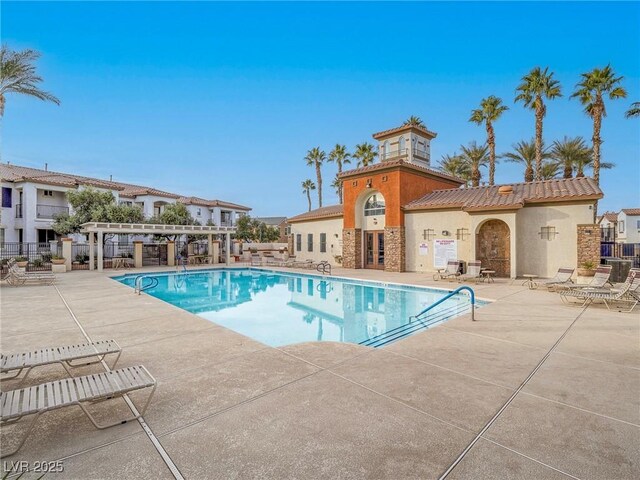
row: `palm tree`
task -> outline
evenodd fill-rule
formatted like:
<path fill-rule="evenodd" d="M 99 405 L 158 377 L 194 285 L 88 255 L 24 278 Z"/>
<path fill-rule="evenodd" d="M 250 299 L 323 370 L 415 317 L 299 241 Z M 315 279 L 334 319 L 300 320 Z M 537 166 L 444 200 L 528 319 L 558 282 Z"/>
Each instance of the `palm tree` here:
<path fill-rule="evenodd" d="M 593 168 L 593 156 L 590 149 L 590 155 L 586 157 L 579 158 L 576 160 L 575 167 L 576 174 L 575 175 L 576 178 L 585 176 L 585 170 L 588 168 Z M 615 163 L 609 162 L 600 162 L 600 169 L 611 169 L 615 167 Z"/>
<path fill-rule="evenodd" d="M 338 174 L 337 173 L 331 185 L 334 188 L 339 199 L 339 203 L 342 204 L 343 202 L 343 191 L 342 187 L 343 183 L 340 179 Z"/>
<path fill-rule="evenodd" d="M 403 123 L 403 126 L 415 126 L 425 128 L 425 125 L 423 121 L 419 117 L 412 115 Z"/>
<path fill-rule="evenodd" d="M 541 180 L 550 180 L 555 178 L 559 175 L 562 164 L 558 162 L 554 161 L 545 161 L 543 164 Z"/>
<path fill-rule="evenodd" d="M 577 97 L 584 107 L 585 113 L 593 119 L 593 133 L 592 137 L 593 159 L 593 177 L 596 183 L 599 184 L 600 165 L 601 161 L 600 146 L 602 142 L 600 135 L 602 118 L 607 115 L 604 101 L 604 97 L 608 95 L 609 99 L 613 100 L 627 97 L 627 92 L 620 84 L 623 78 L 622 76 L 617 77 L 609 64 L 602 69 L 596 68 L 589 72 L 581 74 L 582 80 L 576 85 L 576 89 L 570 98 Z M 594 208 L 594 215 L 596 212 L 596 208 Z"/>
<path fill-rule="evenodd" d="M 319 147 L 315 147 L 307 152 L 305 159 L 308 166 L 315 166 L 316 171 L 317 183 L 318 195 L 319 207 L 322 208 L 322 181 L 321 166 L 326 158 L 326 154 Z"/>
<path fill-rule="evenodd" d="M 316 186 L 310 178 L 302 182 L 303 193 L 306 194 L 308 202 L 308 211 L 311 211 L 312 207 L 311 198 L 310 192 L 316 189 Z"/>
<path fill-rule="evenodd" d="M 519 163 L 525 166 L 524 177 L 524 182 L 530 182 L 534 180 L 534 165 L 536 161 L 536 149 L 535 142 L 532 138 L 531 142 L 521 141 L 513 145 L 512 146 L 513 152 L 509 152 L 500 156 L 508 161 L 508 162 Z M 543 146 L 542 155 L 543 160 L 550 158 L 550 154 Z"/>
<path fill-rule="evenodd" d="M 5 101 L 5 93 L 16 93 L 31 96 L 44 101 L 50 101 L 58 105 L 61 103 L 55 96 L 38 88 L 38 84 L 42 82 L 42 78 L 37 75 L 34 63 L 40 56 L 39 52 L 32 50 L 12 51 L 4 44 L 0 49 L 0 117 L 4 115 Z"/>
<path fill-rule="evenodd" d="M 496 162 L 495 145 L 495 139 L 493 123 L 498 120 L 504 111 L 508 110 L 508 106 L 502 105 L 502 100 L 492 95 L 481 100 L 480 108 L 472 110 L 471 116 L 469 121 L 480 125 L 484 122 L 487 134 L 487 144 L 489 148 L 489 185 L 494 185 L 495 181 L 495 166 Z"/>
<path fill-rule="evenodd" d="M 345 145 L 336 144 L 333 150 L 329 154 L 327 161 L 336 163 L 338 170 L 338 174 L 342 173 L 343 165 L 350 163 L 350 159 L 351 155 L 348 153 Z"/>
<path fill-rule="evenodd" d="M 553 142 L 551 149 L 551 157 L 563 167 L 563 178 L 572 178 L 574 170 L 579 165 L 584 165 L 589 162 L 592 156 L 591 150 L 582 137 L 568 138 L 566 135 L 561 141 L 557 140 Z"/>
<path fill-rule="evenodd" d="M 625 117 L 628 118 L 636 117 L 640 117 L 640 102 L 634 102 L 629 109 L 625 114 Z"/>
<path fill-rule="evenodd" d="M 439 162 L 439 166 L 440 170 L 446 173 L 465 180 L 465 184 L 469 183 L 471 179 L 471 173 L 470 166 L 465 161 L 461 155 L 455 153 L 452 155 L 443 155 L 442 159 Z"/>
<path fill-rule="evenodd" d="M 375 159 L 378 154 L 375 150 L 375 146 L 367 142 L 356 145 L 356 150 L 352 157 L 358 160 L 357 167 L 365 167 L 371 164 Z"/>
<path fill-rule="evenodd" d="M 539 179 L 542 173 L 543 157 L 542 153 L 543 147 L 543 119 L 546 114 L 546 106 L 544 102 L 544 98 L 551 100 L 561 96 L 561 89 L 559 81 L 553 79 L 553 72 L 548 73 L 548 67 L 543 70 L 537 66 L 521 79 L 523 80 L 516 90 L 518 93 L 515 98 L 515 102 L 522 101 L 524 106 L 535 111 L 535 159 L 536 163 L 535 178 Z"/>
<path fill-rule="evenodd" d="M 467 146 L 461 146 L 461 156 L 463 160 L 468 166 L 470 170 L 470 175 L 472 186 L 475 187 L 479 186 L 480 180 L 481 178 L 480 167 L 487 166 L 489 161 L 488 146 L 484 145 L 479 145 L 474 141 Z"/>

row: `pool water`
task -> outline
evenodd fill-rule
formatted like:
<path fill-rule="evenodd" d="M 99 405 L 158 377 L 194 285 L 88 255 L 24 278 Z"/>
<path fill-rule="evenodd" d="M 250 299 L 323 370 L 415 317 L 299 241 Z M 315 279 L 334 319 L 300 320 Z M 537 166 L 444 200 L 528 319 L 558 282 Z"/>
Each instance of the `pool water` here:
<path fill-rule="evenodd" d="M 174 272 L 146 275 L 142 280 L 143 286 L 150 285 L 145 293 L 268 345 L 277 346 L 310 341 L 333 341 L 359 343 L 380 346 L 471 310 L 469 296 L 458 294 L 448 299 L 419 321 L 410 318 L 446 295 L 446 291 L 425 288 L 391 285 L 360 281 L 247 268 L 243 269 L 220 269 L 181 273 Z M 137 274 L 113 278 L 133 288 Z"/>

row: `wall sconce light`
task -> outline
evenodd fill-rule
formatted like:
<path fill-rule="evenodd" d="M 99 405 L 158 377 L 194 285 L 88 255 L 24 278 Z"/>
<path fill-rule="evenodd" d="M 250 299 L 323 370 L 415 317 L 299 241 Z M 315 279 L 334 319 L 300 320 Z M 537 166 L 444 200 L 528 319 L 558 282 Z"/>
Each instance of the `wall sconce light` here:
<path fill-rule="evenodd" d="M 443 236 L 449 236 L 450 234 L 451 233 L 447 230 L 444 230 L 441 232 Z"/>
<path fill-rule="evenodd" d="M 371 179 L 368 179 L 366 183 L 366 187 L 369 188 L 373 187 L 372 186 L 372 182 Z"/>
<path fill-rule="evenodd" d="M 373 224 L 376 225 L 378 224 L 378 222 L 377 218 L 373 218 Z"/>
<path fill-rule="evenodd" d="M 459 240 L 465 240 L 465 237 L 469 235 L 469 230 L 465 228 L 461 228 L 456 230 L 456 238 Z"/>
<path fill-rule="evenodd" d="M 423 239 L 428 241 L 433 239 L 435 236 L 435 231 L 432 229 L 427 229 L 423 230 Z"/>

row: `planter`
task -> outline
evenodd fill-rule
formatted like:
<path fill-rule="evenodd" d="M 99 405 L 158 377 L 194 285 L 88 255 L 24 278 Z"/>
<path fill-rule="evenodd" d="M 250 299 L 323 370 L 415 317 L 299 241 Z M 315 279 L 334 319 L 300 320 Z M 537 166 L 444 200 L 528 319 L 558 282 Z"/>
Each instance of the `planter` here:
<path fill-rule="evenodd" d="M 577 271 L 578 276 L 587 277 L 593 277 L 595 274 L 595 269 L 578 268 Z"/>
<path fill-rule="evenodd" d="M 65 259 L 52 259 L 51 262 L 54 265 L 64 265 L 66 261 Z"/>
<path fill-rule="evenodd" d="M 28 266 L 28 261 L 19 261 L 21 262 L 16 262 L 16 265 L 21 268 L 26 268 L 27 264 Z"/>
<path fill-rule="evenodd" d="M 55 273 L 65 273 L 66 271 L 66 266 L 63 261 L 63 263 L 61 264 L 56 264 L 52 263 L 52 272 Z"/>

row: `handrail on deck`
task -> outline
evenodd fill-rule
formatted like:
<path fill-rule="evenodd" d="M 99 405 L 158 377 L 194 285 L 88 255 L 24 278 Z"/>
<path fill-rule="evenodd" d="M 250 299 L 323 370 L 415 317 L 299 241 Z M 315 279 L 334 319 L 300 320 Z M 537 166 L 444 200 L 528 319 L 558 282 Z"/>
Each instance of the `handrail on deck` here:
<path fill-rule="evenodd" d="M 134 284 L 134 293 L 140 295 L 142 291 L 152 288 L 158 285 L 159 283 L 158 279 L 152 275 L 140 275 L 135 278 Z M 147 285 L 143 287 L 142 284 L 142 280 L 145 278 L 149 278 L 153 281 Z"/>
<path fill-rule="evenodd" d="M 471 315 L 472 321 L 475 321 L 475 293 L 473 289 L 468 286 L 461 286 L 450 292 L 445 296 L 436 302 L 435 302 L 416 315 L 409 318 L 415 318 L 417 319 L 435 307 L 439 305 L 454 295 L 466 289 L 470 293 L 471 305 Z"/>

